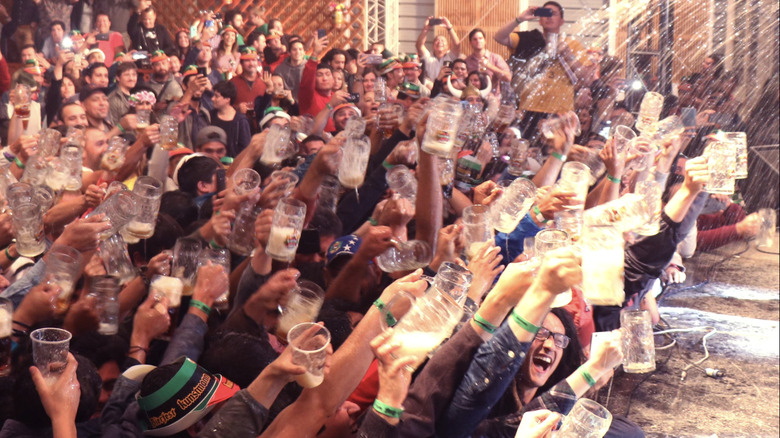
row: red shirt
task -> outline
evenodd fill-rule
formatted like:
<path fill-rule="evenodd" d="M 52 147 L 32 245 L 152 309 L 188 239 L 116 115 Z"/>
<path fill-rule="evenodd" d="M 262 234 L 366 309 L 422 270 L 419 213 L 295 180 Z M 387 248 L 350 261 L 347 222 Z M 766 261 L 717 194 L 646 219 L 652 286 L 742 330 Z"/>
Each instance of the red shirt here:
<path fill-rule="evenodd" d="M 236 86 L 237 92 L 237 98 L 234 103 L 237 108 L 239 104 L 246 103 L 251 107 L 254 103 L 256 97 L 265 94 L 266 86 L 259 74 L 255 81 L 251 84 L 242 76 L 236 76 L 231 79 L 231 82 Z"/>
<path fill-rule="evenodd" d="M 300 114 L 308 114 L 314 117 L 327 106 L 332 96 L 332 91 L 328 90 L 326 94 L 315 89 L 317 65 L 317 61 L 312 60 L 308 60 L 303 70 L 298 95 Z M 329 118 L 325 131 L 330 132 L 336 131 L 332 118 Z"/>

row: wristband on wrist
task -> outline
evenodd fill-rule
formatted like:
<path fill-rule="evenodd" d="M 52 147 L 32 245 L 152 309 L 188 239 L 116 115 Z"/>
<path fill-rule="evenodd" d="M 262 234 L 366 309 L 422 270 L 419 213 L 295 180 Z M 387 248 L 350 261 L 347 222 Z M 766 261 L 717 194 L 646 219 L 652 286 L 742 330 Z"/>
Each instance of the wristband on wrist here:
<path fill-rule="evenodd" d="M 375 218 L 371 217 L 369 217 L 367 221 L 373 226 L 377 226 L 378 224 L 377 220 Z"/>
<path fill-rule="evenodd" d="M 12 262 L 16 260 L 20 256 L 15 257 L 11 256 L 9 252 L 9 251 L 10 246 L 5 248 L 5 254 L 8 260 Z"/>
<path fill-rule="evenodd" d="M 198 309 L 202 311 L 207 315 L 209 315 L 211 311 L 210 307 L 204 303 L 200 301 L 192 299 L 190 302 L 189 306 Z"/>
<path fill-rule="evenodd" d="M 18 156 L 16 157 L 14 157 L 14 163 L 21 169 L 25 169 L 25 167 L 24 163 L 22 163 Z"/>
<path fill-rule="evenodd" d="M 404 411 L 404 408 L 396 408 L 388 405 L 384 403 L 377 399 L 374 400 L 373 406 L 374 410 L 379 413 L 388 417 L 399 419 Z"/>
<path fill-rule="evenodd" d="M 473 319 L 477 325 L 481 327 L 482 329 L 490 334 L 495 334 L 497 327 L 480 316 L 475 312 Z"/>
<path fill-rule="evenodd" d="M 536 221 L 537 221 L 542 224 L 545 224 L 550 221 L 546 219 L 543 215 L 538 207 L 538 205 L 534 205 L 533 210 L 532 208 Z"/>
<path fill-rule="evenodd" d="M 580 372 L 580 373 L 585 381 L 587 382 L 590 387 L 593 387 L 596 383 L 596 381 L 586 369 L 582 368 L 581 367 Z"/>
<path fill-rule="evenodd" d="M 209 243 L 210 248 L 215 249 L 221 249 L 224 247 L 219 246 L 215 241 L 213 238 L 212 238 Z"/>
<path fill-rule="evenodd" d="M 518 17 L 516 17 L 515 20 L 517 24 L 521 24 L 522 22 L 522 20 Z"/>
<path fill-rule="evenodd" d="M 559 153 L 555 151 L 552 151 L 550 155 L 555 158 L 563 162 L 565 162 L 567 158 L 567 156 Z"/>
<path fill-rule="evenodd" d="M 392 327 L 396 325 L 397 321 L 389 310 L 387 310 L 385 315 L 387 326 Z M 377 307 L 380 312 L 385 312 L 386 306 L 384 302 L 380 298 L 374 301 L 373 305 Z"/>
<path fill-rule="evenodd" d="M 333 110 L 333 106 L 329 103 L 325 103 L 327 104 L 325 105 L 327 109 L 331 111 Z"/>
<path fill-rule="evenodd" d="M 530 333 L 535 333 L 539 331 L 539 327 L 531 323 L 524 318 L 520 315 L 519 315 L 515 309 L 512 309 L 511 315 L 514 321 L 523 329 Z"/>
<path fill-rule="evenodd" d="M 391 164 L 386 160 L 384 160 L 382 164 L 382 165 L 385 169 L 390 170 L 395 166 Z"/>
<path fill-rule="evenodd" d="M 609 174 L 606 175 L 607 180 L 614 183 L 619 184 L 621 183 L 621 178 L 616 178 Z"/>
<path fill-rule="evenodd" d="M 121 125 L 121 122 L 116 124 L 117 127 L 120 132 L 120 133 L 124 134 L 126 132 L 125 128 Z"/>
<path fill-rule="evenodd" d="M 30 331 L 31 330 L 31 326 L 29 325 L 16 320 L 12 320 L 12 323 L 22 327 L 25 329 L 25 333 Z"/>

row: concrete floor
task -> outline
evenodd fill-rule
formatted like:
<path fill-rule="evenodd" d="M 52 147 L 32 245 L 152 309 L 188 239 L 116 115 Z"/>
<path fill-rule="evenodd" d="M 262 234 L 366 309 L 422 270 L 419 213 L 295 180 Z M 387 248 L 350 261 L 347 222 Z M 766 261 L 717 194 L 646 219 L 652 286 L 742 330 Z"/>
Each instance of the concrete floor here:
<path fill-rule="evenodd" d="M 780 435 L 780 313 L 780 275 L 777 237 L 773 248 L 760 248 L 775 254 L 768 254 L 757 251 L 754 243 L 737 242 L 708 253 L 701 253 L 686 262 L 688 279 L 682 287 L 668 291 L 660 302 L 661 316 L 670 328 L 678 329 L 711 326 L 718 330 L 706 340 L 711 355 L 700 367 L 722 369 L 726 376 L 716 379 L 705 375 L 704 371 L 692 367 L 683 380 L 680 375 L 687 363 L 701 359 L 705 355 L 701 340 L 707 331 L 674 334 L 678 345 L 657 352 L 657 371 L 647 374 L 627 374 L 617 370 L 608 401 L 609 388 L 602 389 L 599 400 L 615 414 L 626 415 L 642 427 L 648 437 L 776 437 Z M 669 337 L 655 336 L 656 348 L 670 344 Z M 706 280 L 709 275 L 709 282 L 699 287 L 683 289 Z"/>

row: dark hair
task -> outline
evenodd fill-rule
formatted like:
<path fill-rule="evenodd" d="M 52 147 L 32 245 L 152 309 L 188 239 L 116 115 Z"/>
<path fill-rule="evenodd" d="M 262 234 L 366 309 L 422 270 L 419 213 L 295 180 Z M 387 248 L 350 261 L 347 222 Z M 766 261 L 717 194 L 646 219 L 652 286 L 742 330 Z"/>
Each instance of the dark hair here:
<path fill-rule="evenodd" d="M 92 78 L 93 75 L 96 70 L 100 68 L 105 68 L 108 72 L 108 68 L 104 63 L 100 62 L 94 62 L 84 69 L 83 73 L 83 77 L 88 77 Z"/>
<path fill-rule="evenodd" d="M 65 24 L 63 21 L 57 20 L 55 20 L 51 22 L 49 28 L 50 30 L 54 28 L 52 27 L 59 25 L 63 30 L 63 32 L 66 28 Z"/>
<path fill-rule="evenodd" d="M 343 50 L 336 48 L 332 48 L 334 49 L 331 49 L 322 57 L 321 62 L 330 64 L 333 60 L 333 58 L 337 55 L 344 55 L 346 61 L 346 54 Z"/>
<path fill-rule="evenodd" d="M 582 364 L 584 359 L 581 346 L 579 340 L 576 326 L 570 314 L 562 308 L 554 308 L 549 312 L 560 320 L 564 327 L 566 336 L 570 338 L 569 344 L 563 351 L 559 365 L 553 372 L 545 384 L 540 387 L 536 394 L 539 395 L 545 392 L 558 383 L 562 381 L 575 372 L 578 367 Z"/>
<path fill-rule="evenodd" d="M 480 28 L 475 28 L 469 32 L 468 37 L 469 41 L 478 33 L 482 33 L 483 37 L 485 36 L 485 31 Z"/>
<path fill-rule="evenodd" d="M 713 63 L 712 67 L 714 70 L 713 76 L 716 78 L 720 78 L 724 71 L 723 60 L 723 55 L 718 53 L 712 53 L 707 57 L 713 59 Z"/>
<path fill-rule="evenodd" d="M 341 221 L 335 213 L 326 208 L 318 207 L 315 211 L 310 223 L 309 227 L 317 230 L 320 236 L 333 236 L 337 237 L 342 235 L 343 226 Z M 305 142 L 315 136 L 310 136 L 303 142 Z"/>
<path fill-rule="evenodd" d="M 121 76 L 124 72 L 131 70 L 137 71 L 137 67 L 135 63 L 133 62 L 126 61 L 121 63 L 117 66 L 115 75 L 117 77 Z"/>
<path fill-rule="evenodd" d="M 244 14 L 238 9 L 232 9 L 234 10 L 227 11 L 224 15 L 224 22 L 228 24 L 232 24 L 232 22 L 236 16 Z"/>
<path fill-rule="evenodd" d="M 180 167 L 177 176 L 179 187 L 183 192 L 188 193 L 197 197 L 198 182 L 211 182 L 218 168 L 218 164 L 212 157 L 197 156 L 190 159 Z"/>
<path fill-rule="evenodd" d="M 305 45 L 303 40 L 299 39 L 292 39 L 288 41 L 287 46 L 288 51 L 292 50 L 293 45 L 298 43 L 302 45 L 301 46 L 305 48 Z"/>
<path fill-rule="evenodd" d="M 256 30 L 251 33 L 250 34 L 245 40 L 246 45 L 254 45 L 254 44 L 260 37 L 261 36 L 265 37 L 265 34 L 257 30 Z"/>
<path fill-rule="evenodd" d="M 184 236 L 184 230 L 174 218 L 165 213 L 160 213 L 157 218 L 153 235 L 149 238 L 143 239 L 136 243 L 128 245 L 128 251 L 132 258 L 136 253 L 141 255 L 144 260 L 148 261 L 153 257 L 165 250 L 173 248 L 177 238 Z"/>
<path fill-rule="evenodd" d="M 333 68 L 328 64 L 324 62 L 320 62 L 317 66 L 317 70 L 328 70 L 332 72 L 333 72 Z"/>
<path fill-rule="evenodd" d="M 40 430 L 51 426 L 51 421 L 42 405 L 40 398 L 28 369 L 33 363 L 31 354 L 23 359 L 23 365 L 14 372 L 15 379 L 12 390 L 14 403 L 14 411 L 13 418 L 29 427 Z M 102 384 L 101 379 L 94 364 L 84 356 L 74 355 L 78 363 L 76 374 L 81 390 L 75 422 L 79 423 L 87 420 L 95 413 L 99 401 Z"/>
<path fill-rule="evenodd" d="M 95 331 L 91 331 L 84 334 L 73 337 L 70 347 L 71 352 L 82 355 L 89 359 L 98 369 L 106 363 L 113 361 L 121 367 L 126 356 L 129 346 L 128 342 L 120 336 L 116 335 L 102 335 Z"/>
<path fill-rule="evenodd" d="M 32 44 L 26 44 L 22 46 L 21 47 L 19 50 L 20 52 L 26 49 L 31 48 L 35 51 L 35 46 Z"/>
<path fill-rule="evenodd" d="M 214 85 L 213 90 L 215 93 L 218 92 L 224 97 L 229 99 L 232 106 L 237 97 L 237 89 L 234 83 L 230 81 L 221 81 Z"/>
<path fill-rule="evenodd" d="M 454 67 L 455 64 L 460 63 L 464 64 L 468 69 L 468 66 L 465 60 L 466 59 L 460 58 L 453 60 L 451 65 Z"/>
<path fill-rule="evenodd" d="M 161 198 L 160 213 L 164 213 L 170 216 L 186 231 L 190 226 L 194 222 L 198 219 L 198 208 L 194 201 L 193 196 L 180 190 L 175 190 L 163 194 Z"/>
<path fill-rule="evenodd" d="M 64 109 L 68 107 L 73 105 L 78 106 L 83 108 L 83 107 L 80 102 L 76 101 L 72 101 L 74 102 L 69 102 L 63 103 L 60 107 L 58 111 L 57 116 L 60 121 L 64 121 Z"/>
<path fill-rule="evenodd" d="M 477 75 L 480 81 L 480 90 L 486 89 L 487 85 L 487 76 L 475 70 L 468 73 L 467 79 L 467 83 L 473 75 Z"/>
<path fill-rule="evenodd" d="M 557 7 L 559 9 L 561 18 L 562 20 L 564 17 L 564 9 L 558 2 L 554 1 L 548 1 L 543 4 L 543 7 L 546 7 L 550 5 Z"/>

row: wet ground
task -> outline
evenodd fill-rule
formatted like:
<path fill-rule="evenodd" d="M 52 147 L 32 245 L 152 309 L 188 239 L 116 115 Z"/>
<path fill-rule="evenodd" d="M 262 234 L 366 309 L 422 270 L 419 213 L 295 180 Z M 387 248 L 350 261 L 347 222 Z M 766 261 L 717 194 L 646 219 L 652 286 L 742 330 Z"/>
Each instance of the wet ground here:
<path fill-rule="evenodd" d="M 618 369 L 607 401 L 608 388 L 601 390 L 600 399 L 615 414 L 625 415 L 641 426 L 649 438 L 677 437 L 776 437 L 780 435 L 780 275 L 777 236 L 773 248 L 759 248 L 772 254 L 757 251 L 754 243 L 737 242 L 709 253 L 701 253 L 686 262 L 688 278 L 683 286 L 667 292 L 660 302 L 661 316 L 670 329 L 710 327 L 699 331 L 673 334 L 677 344 L 657 352 L 657 371 L 647 374 L 626 374 Z M 706 339 L 710 355 L 698 368 L 692 366 L 682 380 L 682 372 L 686 365 L 701 360 L 705 354 L 701 339 L 713 329 L 717 331 Z M 709 377 L 704 372 L 707 367 L 724 371 L 722 378 Z M 656 336 L 656 348 L 668 345 L 674 340 L 665 336 Z M 710 281 L 698 287 L 688 288 L 706 280 Z"/>

